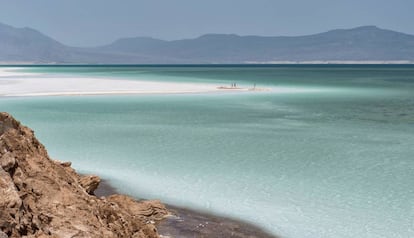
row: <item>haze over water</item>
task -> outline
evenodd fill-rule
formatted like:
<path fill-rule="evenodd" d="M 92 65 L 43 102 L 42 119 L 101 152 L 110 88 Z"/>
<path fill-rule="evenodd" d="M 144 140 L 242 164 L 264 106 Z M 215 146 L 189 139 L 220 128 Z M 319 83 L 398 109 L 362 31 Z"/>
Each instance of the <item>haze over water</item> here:
<path fill-rule="evenodd" d="M 0 98 L 0 110 L 9 112 L 34 130 L 53 158 L 72 161 L 75 168 L 83 172 L 96 173 L 110 180 L 121 191 L 142 198 L 156 198 L 171 204 L 190 207 L 242 219 L 256 224 L 282 237 L 302 238 L 343 237 L 414 237 L 414 110 L 414 66 L 315 66 L 208 66 L 152 67 L 147 66 L 89 67 L 30 67 L 19 69 L 25 72 L 40 72 L 49 75 L 63 75 L 97 76 L 138 80 L 194 82 L 228 85 L 235 83 L 241 86 L 273 88 L 270 92 L 163 95 L 51 97 Z"/>

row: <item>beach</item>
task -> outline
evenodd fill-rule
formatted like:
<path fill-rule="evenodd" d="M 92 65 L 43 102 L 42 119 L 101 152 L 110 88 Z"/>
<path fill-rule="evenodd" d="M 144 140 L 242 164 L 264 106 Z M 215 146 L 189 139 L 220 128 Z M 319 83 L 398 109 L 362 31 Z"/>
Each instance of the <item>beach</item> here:
<path fill-rule="evenodd" d="M 139 80 L 130 80 L 99 77 L 54 76 L 32 73 L 15 72 L 16 69 L 0 68 L 0 96 L 12 97 L 33 96 L 66 96 L 89 95 L 117 95 L 140 94 L 176 94 L 193 93 L 236 92 L 251 91 L 253 89 L 237 87 L 231 87 L 220 85 L 196 83 L 172 82 L 163 82 Z"/>

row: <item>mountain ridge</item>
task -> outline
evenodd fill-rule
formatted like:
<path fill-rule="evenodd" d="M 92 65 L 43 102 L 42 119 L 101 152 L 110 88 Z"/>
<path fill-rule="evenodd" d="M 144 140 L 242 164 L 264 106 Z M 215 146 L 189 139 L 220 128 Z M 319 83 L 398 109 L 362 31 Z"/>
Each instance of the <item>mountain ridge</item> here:
<path fill-rule="evenodd" d="M 414 35 L 379 28 L 375 26 L 364 26 L 348 29 L 337 29 L 315 34 L 299 36 L 256 36 L 252 35 L 242 36 L 235 34 L 205 34 L 196 38 L 166 41 L 150 37 L 135 37 L 121 38 L 107 45 L 92 47 L 73 47 L 65 45 L 50 37 L 32 28 L 17 28 L 0 23 L 0 62 L 20 62 L 68 64 L 155 64 L 185 64 L 237 63 L 296 62 L 414 62 Z"/>

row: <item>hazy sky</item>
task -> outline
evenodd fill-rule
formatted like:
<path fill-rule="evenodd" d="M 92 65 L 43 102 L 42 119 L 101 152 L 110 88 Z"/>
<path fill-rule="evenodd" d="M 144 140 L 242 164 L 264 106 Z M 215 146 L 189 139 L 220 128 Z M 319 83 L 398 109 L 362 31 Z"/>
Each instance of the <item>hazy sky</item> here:
<path fill-rule="evenodd" d="M 0 22 L 18 27 L 28 26 L 36 29 L 66 44 L 74 46 L 88 46 L 105 44 L 121 37 L 142 36 L 150 36 L 167 40 L 174 39 L 191 38 L 207 33 L 234 33 L 244 35 L 301 35 L 315 33 L 337 28 L 349 28 L 365 25 L 376 25 L 380 27 L 414 34 L 414 0 L 0 0 Z"/>

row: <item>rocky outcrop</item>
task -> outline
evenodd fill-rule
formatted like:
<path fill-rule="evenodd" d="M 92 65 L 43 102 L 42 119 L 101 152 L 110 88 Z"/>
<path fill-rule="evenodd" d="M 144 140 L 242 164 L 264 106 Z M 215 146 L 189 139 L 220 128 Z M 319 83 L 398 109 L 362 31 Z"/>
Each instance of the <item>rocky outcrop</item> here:
<path fill-rule="evenodd" d="M 21 124 L 6 113 L 0 113 L 0 237 L 129 237 L 142 238 L 146 237 L 153 238 L 160 237 L 154 224 L 168 214 L 166 208 L 158 201 L 137 201 L 130 197 L 123 195 L 115 195 L 99 198 L 93 195 L 94 191 L 99 185 L 100 179 L 96 176 L 81 176 L 72 169 L 70 163 L 55 161 L 50 159 L 45 148 L 35 137 L 33 131 Z"/>
<path fill-rule="evenodd" d="M 94 191 L 98 188 L 100 181 L 101 181 L 99 177 L 94 175 L 90 175 L 88 176 L 83 176 L 79 181 L 80 184 L 85 190 L 88 194 L 94 195 Z"/>

